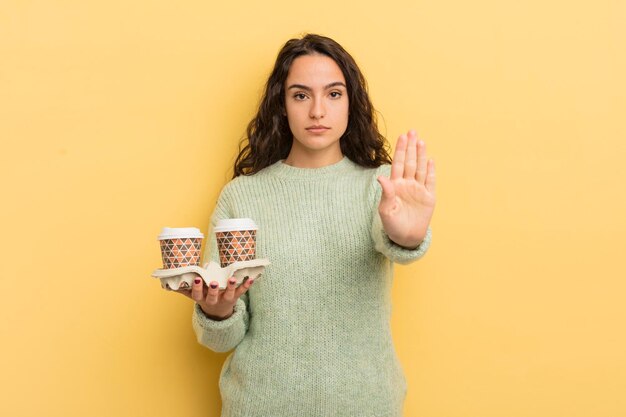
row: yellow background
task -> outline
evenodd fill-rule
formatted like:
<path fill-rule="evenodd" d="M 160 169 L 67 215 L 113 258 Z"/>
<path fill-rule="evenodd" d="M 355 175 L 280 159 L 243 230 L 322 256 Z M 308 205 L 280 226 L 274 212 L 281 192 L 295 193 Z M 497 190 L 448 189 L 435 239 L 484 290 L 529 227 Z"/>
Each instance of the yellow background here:
<path fill-rule="evenodd" d="M 237 144 L 255 110 L 265 80 L 281 45 L 288 39 L 308 31 L 333 37 L 352 53 L 369 81 L 372 100 L 381 114 L 381 129 L 393 144 L 400 133 L 414 127 L 427 144 L 438 168 L 438 205 L 433 223 L 434 244 L 424 260 L 395 270 L 393 336 L 410 386 L 404 415 L 426 417 L 611 417 L 626 415 L 625 251 L 626 105 L 626 3 L 622 1 L 471 1 L 299 2 L 111 1 L 11 1 L 0 5 L 0 176 L 2 180 L 2 242 L 0 324 L 0 416 L 218 416 L 219 410 L 218 375 L 226 355 L 213 353 L 197 344 L 191 328 L 191 302 L 180 295 L 164 292 L 149 273 L 161 265 L 157 237 L 161 227 L 199 226 L 205 232 L 220 188 L 230 177 Z"/>

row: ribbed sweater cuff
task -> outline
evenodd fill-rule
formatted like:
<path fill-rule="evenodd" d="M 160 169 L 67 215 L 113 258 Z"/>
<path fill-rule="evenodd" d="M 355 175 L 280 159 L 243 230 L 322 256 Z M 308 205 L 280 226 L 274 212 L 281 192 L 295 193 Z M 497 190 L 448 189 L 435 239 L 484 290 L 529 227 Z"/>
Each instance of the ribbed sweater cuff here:
<path fill-rule="evenodd" d="M 413 249 L 407 249 L 397 244 L 391 240 L 384 230 L 381 219 L 376 213 L 373 228 L 373 237 L 376 249 L 383 254 L 393 262 L 400 264 L 408 264 L 419 259 L 425 255 L 430 245 L 432 237 L 432 232 L 430 227 L 428 227 L 427 232 L 423 240 L 417 248 Z"/>
<path fill-rule="evenodd" d="M 243 338 L 247 330 L 248 320 L 248 315 L 245 303 L 239 298 L 236 303 L 233 315 L 224 320 L 218 321 L 209 319 L 204 313 L 196 302 L 194 306 L 194 311 L 192 317 L 192 324 L 199 343 L 216 352 L 226 352 L 234 348 Z"/>

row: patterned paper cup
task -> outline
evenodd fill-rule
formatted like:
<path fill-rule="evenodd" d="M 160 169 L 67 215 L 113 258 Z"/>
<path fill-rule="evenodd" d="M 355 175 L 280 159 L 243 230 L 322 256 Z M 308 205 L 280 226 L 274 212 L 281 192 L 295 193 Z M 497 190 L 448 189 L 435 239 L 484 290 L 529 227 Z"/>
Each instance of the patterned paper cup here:
<path fill-rule="evenodd" d="M 214 230 L 216 237 L 220 260 L 221 268 L 225 267 L 235 262 L 251 260 L 255 259 L 256 255 L 256 233 L 258 228 L 252 219 L 241 218 L 239 219 L 224 219 L 219 221 Z"/>
<path fill-rule="evenodd" d="M 164 269 L 170 269 L 191 266 L 198 266 L 200 262 L 202 238 L 204 237 L 198 228 L 172 228 L 164 227 L 159 237 L 162 257 Z"/>

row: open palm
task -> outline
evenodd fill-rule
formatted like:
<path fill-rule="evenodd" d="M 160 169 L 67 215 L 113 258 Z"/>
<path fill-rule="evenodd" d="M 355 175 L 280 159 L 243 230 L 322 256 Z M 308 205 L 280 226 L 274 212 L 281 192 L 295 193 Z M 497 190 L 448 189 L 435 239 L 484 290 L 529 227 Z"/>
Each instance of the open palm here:
<path fill-rule="evenodd" d="M 417 134 L 412 129 L 407 135 L 403 134 L 398 139 L 392 163 L 390 178 L 379 175 L 378 179 L 383 191 L 378 210 L 386 233 L 393 242 L 406 248 L 415 248 L 421 243 L 425 236 L 433 214 L 435 205 L 435 172 L 434 161 L 427 158 L 425 145 L 423 141 L 417 139 Z"/>

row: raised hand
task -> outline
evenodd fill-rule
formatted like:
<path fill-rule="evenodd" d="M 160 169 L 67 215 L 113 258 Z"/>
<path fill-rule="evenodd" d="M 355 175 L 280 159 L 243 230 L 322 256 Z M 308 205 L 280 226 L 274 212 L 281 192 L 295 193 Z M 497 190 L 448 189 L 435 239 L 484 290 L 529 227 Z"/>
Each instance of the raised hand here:
<path fill-rule="evenodd" d="M 435 171 L 434 160 L 427 158 L 425 143 L 418 139 L 415 130 L 410 130 L 407 135 L 403 134 L 399 137 L 393 159 L 390 178 L 381 175 L 377 178 L 382 187 L 383 192 L 378 209 L 384 229 L 391 240 L 397 244 L 409 248 L 415 248 L 421 243 L 425 236 L 433 214 L 435 205 Z"/>

